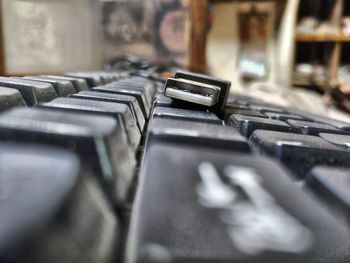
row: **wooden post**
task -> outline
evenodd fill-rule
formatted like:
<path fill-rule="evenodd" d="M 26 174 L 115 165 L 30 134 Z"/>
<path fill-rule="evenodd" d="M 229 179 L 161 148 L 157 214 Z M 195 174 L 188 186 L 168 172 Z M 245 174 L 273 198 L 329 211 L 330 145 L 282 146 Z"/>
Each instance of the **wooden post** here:
<path fill-rule="evenodd" d="M 340 62 L 340 58 L 342 46 L 342 43 L 340 42 L 335 42 L 334 45 L 331 56 L 329 60 L 328 70 L 329 78 L 329 83 L 331 87 L 336 87 L 339 83 L 338 74 L 338 70 Z"/>
<path fill-rule="evenodd" d="M 5 64 L 5 52 L 4 48 L 5 48 L 4 44 L 3 33 L 3 2 L 4 1 L 0 0 L 0 76 L 1 76 L 5 75 L 6 71 Z"/>
<path fill-rule="evenodd" d="M 202 73 L 206 72 L 207 67 L 206 62 L 206 39 L 207 29 L 208 7 L 208 0 L 190 0 L 190 16 L 188 28 L 188 44 L 187 42 L 188 50 L 188 66 L 189 70 Z"/>

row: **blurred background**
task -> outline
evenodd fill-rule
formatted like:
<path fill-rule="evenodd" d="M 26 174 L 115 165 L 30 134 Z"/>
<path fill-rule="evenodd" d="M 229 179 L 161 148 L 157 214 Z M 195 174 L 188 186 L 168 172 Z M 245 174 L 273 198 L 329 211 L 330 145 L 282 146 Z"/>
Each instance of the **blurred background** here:
<path fill-rule="evenodd" d="M 97 70 L 102 68 L 105 60 L 122 54 L 129 53 L 149 60 L 162 61 L 173 61 L 194 71 L 205 72 L 221 78 L 231 80 L 233 89 L 241 91 L 256 81 L 277 84 L 280 88 L 301 87 L 321 93 L 330 88 L 349 85 L 350 76 L 350 2 L 342 0 L 275 0 L 259 1 L 217 0 L 53 0 L 1 0 L 0 74 L 5 75 L 21 75 L 64 72 L 82 70 Z"/>

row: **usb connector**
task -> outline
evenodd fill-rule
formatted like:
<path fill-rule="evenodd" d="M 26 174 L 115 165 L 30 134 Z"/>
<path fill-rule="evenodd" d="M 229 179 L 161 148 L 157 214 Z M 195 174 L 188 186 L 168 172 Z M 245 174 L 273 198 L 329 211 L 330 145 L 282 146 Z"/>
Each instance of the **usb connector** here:
<path fill-rule="evenodd" d="M 185 79 L 181 79 L 169 78 L 166 83 L 165 95 L 172 98 L 190 102 L 203 105 L 210 107 L 214 105 L 218 102 L 220 88 L 216 86 L 202 83 Z"/>
<path fill-rule="evenodd" d="M 214 78 L 204 75 L 192 73 L 184 72 L 178 72 L 175 74 L 175 78 L 168 78 L 165 85 L 164 95 L 173 99 L 192 103 L 195 105 L 204 106 L 213 111 L 218 113 L 222 111 L 225 105 L 227 97 L 229 92 L 230 86 L 230 82 Z"/>

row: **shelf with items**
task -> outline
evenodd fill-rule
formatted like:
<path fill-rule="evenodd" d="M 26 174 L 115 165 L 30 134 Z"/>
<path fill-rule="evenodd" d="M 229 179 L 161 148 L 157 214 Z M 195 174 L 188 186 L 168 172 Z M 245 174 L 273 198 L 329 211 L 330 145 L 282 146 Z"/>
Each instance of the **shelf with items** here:
<path fill-rule="evenodd" d="M 300 2 L 298 17 L 298 22 L 296 26 L 296 33 L 295 37 L 296 45 L 295 67 L 293 83 L 296 86 L 318 86 L 322 88 L 329 88 L 338 86 L 341 83 L 339 79 L 339 71 L 341 64 L 341 57 L 343 46 L 350 44 L 350 17 L 350 6 L 343 0 L 306 0 Z M 310 74 L 306 79 L 300 80 L 300 75 L 298 71 L 303 65 L 307 70 L 307 65 L 317 71 Z M 324 72 L 320 73 L 319 65 L 322 65 Z"/>
<path fill-rule="evenodd" d="M 296 34 L 296 41 L 299 42 L 350 42 L 350 35 L 338 34 Z"/>

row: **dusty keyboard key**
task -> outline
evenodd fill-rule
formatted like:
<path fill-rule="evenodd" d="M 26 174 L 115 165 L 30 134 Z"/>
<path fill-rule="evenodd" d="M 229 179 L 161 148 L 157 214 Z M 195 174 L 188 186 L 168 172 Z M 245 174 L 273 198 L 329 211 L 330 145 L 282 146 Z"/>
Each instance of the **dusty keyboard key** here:
<path fill-rule="evenodd" d="M 109 262 L 113 259 L 118 233 L 118 221 L 95 179 L 85 171 L 82 170 L 78 160 L 75 155 L 67 151 L 49 147 L 44 147 L 34 144 L 8 144 L 0 143 L 0 191 L 1 195 L 0 202 L 0 262 L 25 262 L 29 261 L 41 263 L 50 262 L 56 263 L 61 262 Z M 94 238 L 85 238 L 91 234 L 91 229 L 94 229 Z M 101 243 L 105 244 L 102 248 Z"/>
<path fill-rule="evenodd" d="M 264 113 L 267 112 L 283 113 L 287 113 L 287 112 L 284 108 L 274 107 L 263 105 L 256 104 L 252 103 L 248 103 L 250 109 L 259 111 Z"/>
<path fill-rule="evenodd" d="M 102 79 L 99 76 L 92 74 L 81 72 L 71 72 L 63 74 L 68 77 L 80 78 L 85 80 L 89 86 L 91 88 L 102 85 L 104 84 Z"/>
<path fill-rule="evenodd" d="M 153 111 L 153 118 L 162 118 L 175 119 L 179 119 L 204 122 L 218 124 L 222 124 L 222 121 L 213 113 L 204 111 L 192 110 L 174 108 L 162 107 L 156 107 Z"/>
<path fill-rule="evenodd" d="M 249 152 L 250 148 L 246 139 L 238 131 L 234 131 L 230 128 L 225 126 L 214 124 L 171 119 L 155 118 L 149 123 L 148 134 L 148 144 L 151 144 L 155 141 L 162 141 L 173 142 L 178 144 L 191 145 L 193 144 L 198 146 L 225 149 L 236 151 Z"/>
<path fill-rule="evenodd" d="M 224 113 L 224 119 L 227 123 L 232 114 L 237 114 L 241 115 L 258 117 L 267 118 L 267 116 L 260 112 L 254 110 L 237 107 L 226 107 Z"/>
<path fill-rule="evenodd" d="M 134 97 L 137 99 L 140 106 L 143 112 L 145 119 L 148 119 L 149 117 L 150 112 L 150 108 L 146 101 L 146 99 L 144 95 L 144 92 L 138 90 L 128 89 L 127 88 L 123 89 L 118 87 L 106 86 L 101 86 L 93 89 L 94 91 L 115 94 L 120 94 Z"/>
<path fill-rule="evenodd" d="M 293 111 L 291 111 L 299 115 L 303 116 L 308 119 L 312 120 L 312 121 L 326 124 L 334 127 L 341 130 L 346 131 L 350 131 L 350 123 L 334 119 L 318 115 L 309 113 L 302 112 L 295 110 Z"/>
<path fill-rule="evenodd" d="M 28 76 L 27 76 L 22 79 L 25 79 L 42 82 L 50 83 L 55 89 L 59 97 L 66 97 L 72 94 L 76 93 L 76 91 L 73 85 L 70 81 L 64 80 L 57 80 L 49 78 L 44 77 Z"/>
<path fill-rule="evenodd" d="M 65 76 L 47 75 L 43 75 L 40 77 L 44 77 L 57 80 L 61 80 L 70 81 L 74 87 L 76 92 L 82 91 L 84 90 L 88 90 L 90 89 L 87 83 L 84 79 L 80 78 L 69 77 Z"/>
<path fill-rule="evenodd" d="M 20 106 L 26 106 L 26 104 L 21 94 L 18 90 L 9 88 L 3 87 L 0 86 L 0 111 L 4 111 L 13 107 Z"/>
<path fill-rule="evenodd" d="M 149 89 L 145 89 L 145 87 L 141 86 L 136 86 L 130 85 L 126 83 L 125 84 L 121 83 L 118 82 L 114 82 L 107 85 L 106 86 L 106 87 L 110 87 L 116 90 L 120 90 L 123 91 L 128 90 L 139 91 L 142 96 L 143 100 L 143 101 L 148 108 L 150 109 L 152 106 L 153 99 L 154 93 Z"/>
<path fill-rule="evenodd" d="M 303 134 L 313 135 L 317 135 L 320 133 L 331 133 L 338 134 L 336 133 L 343 134 L 347 133 L 343 131 L 335 128 L 329 125 L 322 123 L 318 123 L 305 121 L 299 120 L 288 120 L 287 123 L 293 127 L 297 127 L 301 129 Z"/>
<path fill-rule="evenodd" d="M 346 222 L 350 223 L 350 168 L 342 168 L 322 166 L 316 166 L 311 170 L 306 179 L 306 185 L 307 189 L 311 189 L 319 198 L 329 206 L 329 208 Z"/>
<path fill-rule="evenodd" d="M 319 136 L 325 140 L 335 145 L 337 145 L 346 148 L 350 149 L 350 135 L 333 134 L 329 133 L 320 133 Z"/>
<path fill-rule="evenodd" d="M 248 138 L 250 137 L 254 130 L 260 129 L 264 130 L 281 131 L 295 133 L 301 133 L 300 129 L 296 127 L 293 127 L 282 121 L 269 119 L 260 117 L 249 116 L 236 114 L 232 114 L 228 121 L 228 125 L 231 125 L 237 127 L 241 133 L 243 135 Z"/>
<path fill-rule="evenodd" d="M 250 141 L 264 153 L 275 157 L 280 160 L 297 175 L 301 178 L 305 177 L 307 173 L 313 166 L 318 165 L 349 166 L 350 164 L 350 152 L 341 147 L 339 147 L 328 142 L 319 137 L 315 136 L 270 131 L 256 130 L 250 138 Z"/>
<path fill-rule="evenodd" d="M 133 209 L 127 251 L 127 262 L 206 262 L 210 263 L 225 262 L 309 262 L 313 263 L 330 262 L 350 262 L 350 229 L 340 223 L 317 202 L 291 181 L 288 174 L 275 162 L 261 156 L 257 157 L 192 146 L 185 147 L 162 143 L 150 145 L 140 176 L 141 180 Z M 336 248 L 336 252 L 329 247 Z"/>
<path fill-rule="evenodd" d="M 96 175 L 107 194 L 112 201 L 122 202 L 126 199 L 134 173 L 134 169 L 136 162 L 134 156 L 134 152 L 129 145 L 122 123 L 111 117 L 92 114 L 74 112 L 68 113 L 64 111 L 55 110 L 47 108 L 18 108 L 6 112 L 0 116 L 0 139 L 4 141 L 27 142 L 58 146 L 77 153 L 81 158 L 88 169 L 93 171 Z"/>
<path fill-rule="evenodd" d="M 144 117 L 141 109 L 136 98 L 132 96 L 123 95 L 119 94 L 110 94 L 101 92 L 91 91 L 83 91 L 76 94 L 69 96 L 73 98 L 102 101 L 111 102 L 122 103 L 128 105 L 134 117 L 137 121 L 140 131 L 143 131 L 145 124 L 145 119 Z"/>
<path fill-rule="evenodd" d="M 0 77 L 0 86 L 16 89 L 20 92 L 28 106 L 33 106 L 39 103 L 47 102 L 55 98 L 57 98 L 57 94 L 54 88 L 51 84 L 34 81 L 26 80 L 19 78 L 12 78 Z"/>
<path fill-rule="evenodd" d="M 136 149 L 140 141 L 141 135 L 130 109 L 127 105 L 101 101 L 96 101 L 72 98 L 58 98 L 50 102 L 39 105 L 39 107 L 70 111 L 82 112 L 112 116 L 118 121 L 122 120 L 124 122 L 120 124 L 125 128 L 125 131 L 129 139 L 131 145 Z"/>
<path fill-rule="evenodd" d="M 279 120 L 285 121 L 290 120 L 296 120 L 305 121 L 306 119 L 300 116 L 294 114 L 278 113 L 274 112 L 270 112 L 266 111 L 265 113 L 264 111 L 264 115 L 268 117 L 269 118 Z"/>

